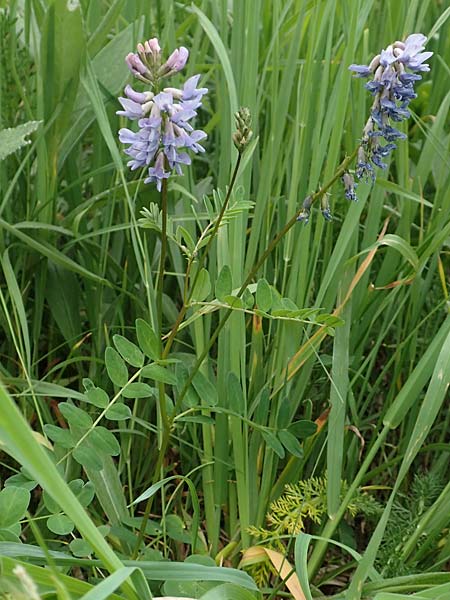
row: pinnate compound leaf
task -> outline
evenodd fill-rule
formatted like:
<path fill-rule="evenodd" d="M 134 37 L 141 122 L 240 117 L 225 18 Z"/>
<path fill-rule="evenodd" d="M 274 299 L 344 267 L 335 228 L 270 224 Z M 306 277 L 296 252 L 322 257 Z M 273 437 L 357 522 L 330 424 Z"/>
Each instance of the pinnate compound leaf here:
<path fill-rule="evenodd" d="M 142 366 L 144 362 L 144 357 L 143 353 L 134 343 L 130 341 L 126 338 L 118 334 L 113 336 L 113 341 L 115 346 L 117 350 L 125 361 L 131 365 L 138 368 Z"/>
<path fill-rule="evenodd" d="M 123 359 L 115 349 L 111 347 L 107 347 L 105 353 L 105 361 L 108 374 L 109 377 L 114 384 L 119 387 L 124 387 L 128 381 L 128 370 L 126 365 Z"/>

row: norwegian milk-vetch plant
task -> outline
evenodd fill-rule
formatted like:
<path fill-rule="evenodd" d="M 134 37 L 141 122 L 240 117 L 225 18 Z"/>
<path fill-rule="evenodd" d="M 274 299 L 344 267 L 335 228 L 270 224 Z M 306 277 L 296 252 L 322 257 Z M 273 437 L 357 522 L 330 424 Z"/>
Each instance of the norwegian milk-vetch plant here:
<path fill-rule="evenodd" d="M 2 127 L 12 143 L 0 166 L 0 299 L 1 403 L 1 502 L 15 505 L 0 514 L 0 593 L 69 598 L 177 597 L 200 598 L 404 598 L 406 593 L 444 594 L 449 584 L 447 410 L 449 373 L 448 256 L 450 197 L 448 130 L 449 9 L 432 2 L 254 0 L 250 2 L 136 3 L 51 0 L 28 4 L 13 0 L 0 14 Z M 31 131 L 31 144 L 24 145 L 23 131 Z"/>

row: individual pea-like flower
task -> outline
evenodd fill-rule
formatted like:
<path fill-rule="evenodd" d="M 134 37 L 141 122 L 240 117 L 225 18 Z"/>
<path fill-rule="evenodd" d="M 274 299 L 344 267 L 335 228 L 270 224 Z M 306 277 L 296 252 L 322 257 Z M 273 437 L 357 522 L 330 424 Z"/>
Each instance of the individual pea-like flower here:
<path fill-rule="evenodd" d="M 333 219 L 329 203 L 328 196 L 327 194 L 324 194 L 321 199 L 321 211 L 322 215 L 326 221 L 332 221 Z"/>
<path fill-rule="evenodd" d="M 388 166 L 383 160 L 396 148 L 395 141 L 407 138 L 406 134 L 393 127 L 392 122 L 400 122 L 409 118 L 410 114 L 408 107 L 409 103 L 417 96 L 414 90 L 414 84 L 422 78 L 418 73 L 429 71 L 430 67 L 424 62 L 432 56 L 433 52 L 423 52 L 427 39 L 423 34 L 417 33 L 409 36 L 404 42 L 396 41 L 372 59 L 368 66 L 351 64 L 349 68 L 359 78 L 374 77 L 365 86 L 374 97 L 369 118 L 364 128 L 360 147 L 358 153 L 355 173 L 357 178 L 374 181 L 375 177 L 374 166 L 384 169 Z M 343 179 L 346 197 L 352 199 L 348 184 L 344 175 Z"/>
<path fill-rule="evenodd" d="M 156 37 L 137 45 L 137 53 L 127 54 L 126 63 L 134 76 L 151 88 L 140 92 L 127 85 L 124 91 L 124 97 L 118 97 L 123 109 L 116 113 L 138 123 L 138 131 L 122 128 L 119 132 L 119 140 L 128 146 L 124 152 L 131 157 L 127 164 L 132 170 L 148 168 L 148 177 L 144 178 L 144 183 L 156 183 L 157 189 L 161 192 L 162 182 L 174 173 L 182 174 L 181 165 L 191 165 L 191 159 L 185 150 L 190 150 L 196 154 L 204 152 L 203 146 L 199 143 L 208 136 L 201 130 L 195 130 L 190 122 L 197 114 L 196 110 L 202 105 L 202 98 L 209 90 L 197 87 L 201 75 L 195 75 L 186 80 L 182 88 L 162 87 L 161 80 L 177 73 L 185 66 L 190 52 L 184 47 L 177 48 L 169 57 L 166 62 L 162 63 L 160 46 Z"/>
<path fill-rule="evenodd" d="M 161 191 L 162 181 L 170 176 L 170 172 L 164 170 L 164 165 L 165 161 L 163 152 L 159 150 L 157 157 L 155 161 L 154 167 L 149 167 L 149 177 L 144 180 L 144 183 L 155 182 L 157 187 L 158 191 Z"/>
<path fill-rule="evenodd" d="M 312 195 L 308 195 L 304 200 L 302 205 L 302 209 L 300 213 L 299 213 L 297 217 L 297 221 L 303 222 L 306 225 L 309 221 L 310 214 L 311 210 L 311 206 L 313 201 L 313 197 Z"/>
<path fill-rule="evenodd" d="M 358 201 L 355 190 L 357 186 L 352 175 L 346 171 L 342 177 L 342 181 L 344 185 L 345 191 L 345 197 L 349 200 L 354 202 Z"/>

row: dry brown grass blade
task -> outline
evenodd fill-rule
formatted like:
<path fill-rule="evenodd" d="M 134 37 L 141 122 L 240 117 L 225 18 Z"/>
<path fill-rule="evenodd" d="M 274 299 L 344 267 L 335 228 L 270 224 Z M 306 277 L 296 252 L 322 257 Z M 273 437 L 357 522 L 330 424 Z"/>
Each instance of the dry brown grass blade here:
<path fill-rule="evenodd" d="M 246 564 L 248 565 L 266 561 L 268 558 L 276 571 L 282 579 L 295 600 L 306 600 L 306 597 L 302 590 L 299 579 L 295 572 L 295 570 L 283 554 L 277 551 L 261 546 L 254 546 L 249 548 L 244 552 L 240 566 Z"/>

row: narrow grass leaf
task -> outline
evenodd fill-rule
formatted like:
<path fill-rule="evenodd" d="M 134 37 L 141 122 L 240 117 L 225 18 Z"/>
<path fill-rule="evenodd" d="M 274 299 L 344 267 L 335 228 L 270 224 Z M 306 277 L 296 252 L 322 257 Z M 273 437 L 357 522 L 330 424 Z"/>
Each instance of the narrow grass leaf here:
<path fill-rule="evenodd" d="M 28 246 L 43 256 L 47 257 L 55 263 L 76 273 L 83 277 L 87 278 L 107 286 L 110 286 L 109 281 L 86 269 L 46 242 L 42 241 L 38 241 L 8 223 L 4 219 L 0 219 L 0 228 L 4 229 L 19 239 Z"/>
<path fill-rule="evenodd" d="M 105 600 L 110 598 L 112 593 L 118 589 L 124 582 L 134 574 L 138 575 L 141 579 L 141 590 L 145 590 L 145 594 L 142 598 L 142 600 L 151 600 L 153 597 L 147 583 L 144 578 L 141 570 L 137 567 L 122 567 L 99 583 L 91 590 L 82 596 L 81 600 Z"/>

